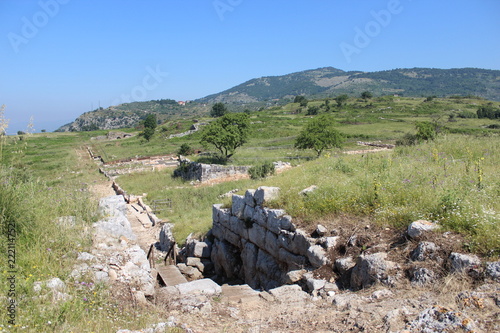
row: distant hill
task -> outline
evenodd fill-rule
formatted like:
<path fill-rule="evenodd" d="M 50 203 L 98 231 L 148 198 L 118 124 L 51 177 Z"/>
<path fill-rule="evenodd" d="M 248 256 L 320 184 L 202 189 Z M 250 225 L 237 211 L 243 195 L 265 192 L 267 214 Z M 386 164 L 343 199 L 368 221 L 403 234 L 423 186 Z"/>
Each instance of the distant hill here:
<path fill-rule="evenodd" d="M 224 91 L 201 98 L 185 105 L 179 105 L 176 101 L 169 99 L 153 101 L 127 103 L 84 113 L 73 122 L 60 127 L 57 131 L 77 131 L 101 129 L 113 129 L 136 126 L 148 113 L 156 113 L 159 121 L 181 117 L 193 117 L 207 114 L 212 103 L 221 102 L 228 104 L 233 111 L 241 111 L 246 108 L 255 109 L 259 107 L 287 103 L 296 95 L 303 95 L 309 98 L 320 98 L 333 97 L 343 94 L 358 96 L 364 91 L 369 91 L 375 96 L 394 94 L 412 97 L 431 96 L 444 97 L 454 95 L 473 95 L 500 102 L 500 71 L 474 68 L 448 69 L 419 68 L 401 69 L 373 72 L 352 71 L 348 72 L 331 67 L 298 72 L 285 75 L 256 78 Z"/>
<path fill-rule="evenodd" d="M 453 95 L 474 95 L 493 100 L 500 101 L 500 71 L 470 68 L 456 69 L 438 69 L 424 68 L 398 69 L 375 72 L 365 72 L 355 71 L 347 72 L 331 67 L 314 69 L 280 76 L 272 76 L 253 79 L 217 94 L 209 95 L 194 102 L 209 103 L 221 102 L 229 104 L 245 104 L 293 97 L 297 95 L 304 95 L 311 98 L 333 97 L 340 94 L 357 95 L 364 91 L 371 91 L 375 96 L 391 94 L 398 94 L 402 96 L 434 96 L 443 97 Z"/>

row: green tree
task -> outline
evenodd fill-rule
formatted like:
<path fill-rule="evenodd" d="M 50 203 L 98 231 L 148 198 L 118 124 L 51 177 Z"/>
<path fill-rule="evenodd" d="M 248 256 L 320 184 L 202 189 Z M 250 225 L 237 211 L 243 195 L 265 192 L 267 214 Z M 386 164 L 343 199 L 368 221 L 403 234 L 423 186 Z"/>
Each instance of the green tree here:
<path fill-rule="evenodd" d="M 144 127 L 147 128 L 156 129 L 157 125 L 157 119 L 155 114 L 150 114 L 148 115 L 147 115 L 144 121 Z"/>
<path fill-rule="evenodd" d="M 210 112 L 210 116 L 216 118 L 218 118 L 223 116 L 229 112 L 224 103 L 220 102 L 213 104 L 211 111 Z"/>
<path fill-rule="evenodd" d="M 343 135 L 334 128 L 335 120 L 330 115 L 324 114 L 311 120 L 299 134 L 295 143 L 295 147 L 299 149 L 312 149 L 316 151 L 318 158 L 325 149 L 330 149 L 336 147 L 341 148 L 344 141 Z"/>
<path fill-rule="evenodd" d="M 344 94 L 336 97 L 335 100 L 337 102 L 337 106 L 340 107 L 341 107 L 346 104 L 347 101 L 349 97 L 345 94 Z"/>
<path fill-rule="evenodd" d="M 147 115 L 143 123 L 144 125 L 144 129 L 140 134 L 140 136 L 142 136 L 149 142 L 152 137 L 154 136 L 156 127 L 157 127 L 157 119 L 155 114 L 150 114 L 148 115 Z"/>
<path fill-rule="evenodd" d="M 368 91 L 364 91 L 363 93 L 362 91 L 361 98 L 366 101 L 367 101 L 367 100 L 372 98 L 373 96 L 373 94 L 372 93 Z"/>
<path fill-rule="evenodd" d="M 236 149 L 246 143 L 248 137 L 250 124 L 248 115 L 243 113 L 228 113 L 212 122 L 204 128 L 200 142 L 205 146 L 212 145 L 216 148 L 220 155 L 220 159 L 227 160 L 234 154 Z"/>
<path fill-rule="evenodd" d="M 145 140 L 149 142 L 154 135 L 155 131 L 154 129 L 150 128 L 144 128 L 144 129 L 140 134 L 141 137 L 142 135 L 145 139 Z"/>
<path fill-rule="evenodd" d="M 180 147 L 177 153 L 178 156 L 183 155 L 183 156 L 190 155 L 193 153 L 193 150 L 189 144 L 185 143 L 183 143 Z"/>
<path fill-rule="evenodd" d="M 317 115 L 319 112 L 319 107 L 317 106 L 310 106 L 307 111 L 306 115 Z"/>

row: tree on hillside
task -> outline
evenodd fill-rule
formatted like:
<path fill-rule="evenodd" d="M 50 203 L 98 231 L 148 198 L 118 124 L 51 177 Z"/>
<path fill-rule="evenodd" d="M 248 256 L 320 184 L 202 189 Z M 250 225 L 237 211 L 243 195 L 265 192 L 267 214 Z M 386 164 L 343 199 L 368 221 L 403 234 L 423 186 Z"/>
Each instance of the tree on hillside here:
<path fill-rule="evenodd" d="M 148 141 L 152 138 L 155 132 L 155 130 L 157 126 L 157 119 L 155 114 L 150 114 L 146 116 L 146 117 L 143 124 L 144 126 L 144 130 L 139 134 L 142 136 Z"/>
<path fill-rule="evenodd" d="M 335 98 L 336 103 L 337 101 L 337 106 L 340 107 L 342 107 L 347 101 L 349 97 L 345 94 L 341 95 L 340 95 L 336 97 Z"/>
<path fill-rule="evenodd" d="M 299 149 L 312 149 L 316 151 L 318 158 L 325 149 L 330 149 L 336 147 L 341 149 L 344 139 L 342 134 L 334 128 L 335 120 L 330 115 L 324 114 L 311 120 L 299 134 L 295 143 L 295 147 Z"/>
<path fill-rule="evenodd" d="M 200 141 L 204 146 L 211 145 L 215 146 L 221 159 L 226 160 L 230 158 L 234 154 L 236 149 L 241 146 L 246 142 L 248 137 L 250 124 L 248 115 L 243 113 L 228 113 L 207 125 L 203 131 L 202 136 Z"/>
<path fill-rule="evenodd" d="M 301 95 L 297 95 L 294 99 L 294 103 L 299 103 L 301 107 L 306 107 L 308 103 L 308 101 L 305 97 Z"/>
<path fill-rule="evenodd" d="M 211 111 L 210 112 L 210 116 L 216 118 L 218 118 L 223 116 L 229 112 L 227 108 L 224 103 L 220 102 L 213 104 Z"/>
<path fill-rule="evenodd" d="M 373 96 L 373 94 L 372 93 L 368 91 L 364 91 L 363 93 L 362 91 L 361 98 L 366 101 L 367 101 L 367 100 L 372 98 Z"/>

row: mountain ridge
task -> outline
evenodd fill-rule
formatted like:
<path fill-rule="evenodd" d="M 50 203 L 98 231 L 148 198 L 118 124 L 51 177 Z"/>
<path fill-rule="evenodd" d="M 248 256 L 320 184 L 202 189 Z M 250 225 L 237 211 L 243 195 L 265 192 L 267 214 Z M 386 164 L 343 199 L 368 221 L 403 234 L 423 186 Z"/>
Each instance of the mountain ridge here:
<path fill-rule="evenodd" d="M 157 114 L 159 121 L 189 116 L 196 117 L 207 114 L 210 109 L 209 105 L 220 102 L 230 105 L 234 111 L 242 111 L 246 109 L 256 109 L 274 104 L 285 104 L 299 94 L 311 99 L 330 98 L 343 94 L 358 96 L 364 91 L 369 91 L 375 96 L 395 94 L 407 97 L 435 96 L 440 97 L 455 95 L 475 95 L 489 100 L 500 101 L 500 70 L 495 70 L 476 68 L 454 68 L 450 69 L 428 68 L 400 68 L 389 70 L 369 72 L 357 71 L 345 71 L 332 67 L 323 67 L 315 69 L 305 70 L 284 75 L 268 76 L 251 79 L 229 89 L 197 99 L 183 106 L 178 105 L 176 101 L 169 99 L 153 101 L 127 103 L 87 112 L 78 117 L 74 122 L 61 126 L 57 131 L 76 131 L 96 129 L 113 129 L 136 126 L 149 112 Z"/>

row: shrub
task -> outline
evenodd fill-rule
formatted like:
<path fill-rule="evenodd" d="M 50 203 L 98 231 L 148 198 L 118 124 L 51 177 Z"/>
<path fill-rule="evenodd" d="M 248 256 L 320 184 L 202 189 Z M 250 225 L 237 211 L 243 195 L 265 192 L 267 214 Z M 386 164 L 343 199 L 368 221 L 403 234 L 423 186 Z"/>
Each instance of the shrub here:
<path fill-rule="evenodd" d="M 183 143 L 180 147 L 177 152 L 177 155 L 184 155 L 184 156 L 193 154 L 193 150 L 189 144 L 185 143 Z"/>
<path fill-rule="evenodd" d="M 269 162 L 266 162 L 261 165 L 254 166 L 250 168 L 249 168 L 248 172 L 250 175 L 251 179 L 260 179 L 265 178 L 275 173 L 275 167 L 273 163 Z"/>
<path fill-rule="evenodd" d="M 463 111 L 458 114 L 459 119 L 460 118 L 467 119 L 477 118 L 477 114 L 471 111 Z"/>

